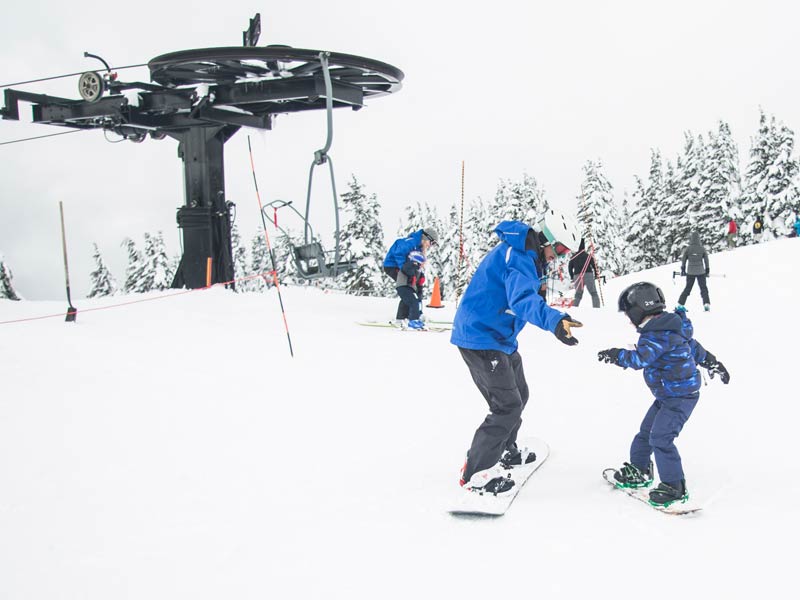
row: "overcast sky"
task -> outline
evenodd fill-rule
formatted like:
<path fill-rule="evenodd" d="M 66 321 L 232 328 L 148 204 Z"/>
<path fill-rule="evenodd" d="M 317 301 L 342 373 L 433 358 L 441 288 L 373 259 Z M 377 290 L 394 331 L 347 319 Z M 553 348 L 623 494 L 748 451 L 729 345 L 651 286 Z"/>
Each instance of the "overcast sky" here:
<path fill-rule="evenodd" d="M 99 62 L 82 57 L 84 50 L 104 57 L 113 67 L 146 62 L 161 53 L 194 48 L 241 45 L 241 32 L 256 12 L 262 13 L 261 45 L 276 43 L 355 54 L 387 62 L 406 72 L 404 87 L 398 94 L 373 100 L 363 111 L 336 111 L 332 155 L 340 194 L 353 173 L 381 202 L 387 242 L 396 236 L 403 207 L 419 200 L 436 205 L 442 215 L 461 197 L 461 160 L 466 161 L 466 199 L 492 197 L 499 178 L 520 178 L 525 171 L 539 180 L 552 204 L 573 212 L 586 160 L 601 160 L 618 197 L 633 187 L 633 176 L 648 173 L 650 148 L 658 148 L 672 161 L 682 147 L 684 130 L 706 134 L 722 118 L 730 123 L 743 162 L 757 128 L 759 107 L 798 129 L 798 82 L 797 6 L 788 2 L 504 1 L 380 1 L 228 2 L 159 3 L 57 2 L 11 2 L 0 20 L 0 85 L 34 78 L 99 68 Z M 64 298 L 57 201 L 64 201 L 74 295 L 88 293 L 94 241 L 118 280 L 123 279 L 126 259 L 121 240 L 130 235 L 140 246 L 144 232 L 163 231 L 171 255 L 181 247 L 174 211 L 183 203 L 182 170 L 175 140 L 111 144 L 97 130 L 0 147 L 0 251 L 14 274 L 15 289 L 28 300 Z M 226 146 L 226 192 L 237 205 L 239 229 L 248 242 L 260 224 L 247 153 L 248 132 L 253 143 L 260 188 L 265 202 L 278 197 L 304 204 L 308 171 L 314 152 L 325 143 L 324 112 L 279 117 L 271 133 L 242 129 Z M 62 130 L 30 123 L 30 105 L 23 105 L 22 122 L 0 121 L 0 142 Z M 331 202 L 322 171 L 316 178 L 312 217 L 322 224 L 330 216 Z M 16 88 L 78 98 L 76 78 Z M 120 79 L 149 81 L 147 69 L 120 71 Z"/>

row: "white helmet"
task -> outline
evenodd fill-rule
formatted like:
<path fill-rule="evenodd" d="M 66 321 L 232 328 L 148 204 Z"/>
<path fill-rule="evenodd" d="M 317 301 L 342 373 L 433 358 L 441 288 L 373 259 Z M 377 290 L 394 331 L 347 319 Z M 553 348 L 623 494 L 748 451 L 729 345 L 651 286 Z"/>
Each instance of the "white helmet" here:
<path fill-rule="evenodd" d="M 542 233 L 558 254 L 565 254 L 566 252 L 557 248 L 555 244 L 560 244 L 566 251 L 577 252 L 579 247 L 582 236 L 580 229 L 575 220 L 563 214 L 552 209 L 548 209 L 537 221 L 534 229 Z"/>

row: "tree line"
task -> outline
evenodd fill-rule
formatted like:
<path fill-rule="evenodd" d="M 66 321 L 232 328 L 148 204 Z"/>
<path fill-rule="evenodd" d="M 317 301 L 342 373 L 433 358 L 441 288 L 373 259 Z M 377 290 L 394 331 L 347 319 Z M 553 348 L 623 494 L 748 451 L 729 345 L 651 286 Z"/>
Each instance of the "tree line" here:
<path fill-rule="evenodd" d="M 606 275 L 617 276 L 677 261 L 691 231 L 697 230 L 710 253 L 724 249 L 727 222 L 733 218 L 739 226 L 738 245 L 754 243 L 751 226 L 758 216 L 765 222 L 764 238 L 787 236 L 800 209 L 800 164 L 794 154 L 794 131 L 762 110 L 743 169 L 729 125 L 723 121 L 704 135 L 685 131 L 682 151 L 672 160 L 666 159 L 658 149 L 651 149 L 649 173 L 633 177 L 633 189 L 617 197 L 600 160 L 586 161 L 574 209 L 600 268 Z M 433 227 L 440 233 L 439 246 L 429 255 L 429 274 L 440 277 L 443 297 L 452 299 L 461 293 L 484 254 L 496 243 L 492 230 L 501 220 L 518 220 L 531 223 L 550 206 L 547 195 L 535 177 L 525 173 L 517 180 L 500 180 L 492 199 L 474 198 L 463 206 L 457 201 L 448 206 L 440 201 L 417 202 L 404 208 L 402 222 L 395 236 L 386 241 L 380 217 L 381 206 L 376 194 L 369 194 L 354 175 L 340 199 L 341 215 L 340 249 L 342 256 L 357 265 L 334 280 L 316 280 L 313 284 L 357 295 L 393 296 L 392 282 L 382 274 L 382 264 L 389 242 L 424 227 Z M 122 286 L 117 284 L 94 244 L 95 269 L 90 274 L 89 298 L 120 293 L 138 293 L 169 288 L 179 260 L 167 257 L 162 233 L 145 234 L 141 251 L 130 238 L 123 242 L 129 258 Z M 236 280 L 273 270 L 273 256 L 279 281 L 285 284 L 309 284 L 298 275 L 291 248 L 303 243 L 303 236 L 288 229 L 276 237 L 270 256 L 263 231 L 256 232 L 246 244 L 234 223 L 232 230 L 232 247 Z M 13 288 L 11 272 L 0 256 L 0 298 L 20 299 Z M 255 278 L 237 282 L 236 291 L 259 292 L 271 286 L 271 277 Z"/>

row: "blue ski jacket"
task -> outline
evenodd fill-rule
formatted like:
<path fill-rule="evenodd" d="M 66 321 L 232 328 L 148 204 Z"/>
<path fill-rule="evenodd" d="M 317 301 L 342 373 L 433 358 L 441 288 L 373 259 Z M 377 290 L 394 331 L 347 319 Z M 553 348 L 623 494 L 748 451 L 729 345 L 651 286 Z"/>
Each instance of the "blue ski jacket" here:
<path fill-rule="evenodd" d="M 517 336 L 528 322 L 553 333 L 558 323 L 565 315 L 549 306 L 538 293 L 544 268 L 535 250 L 526 250 L 526 237 L 530 227 L 520 221 L 502 221 L 494 231 L 501 242 L 485 256 L 478 267 L 459 305 L 454 321 L 451 343 L 459 347 L 476 350 L 497 350 L 511 355 L 518 349 Z"/>
<path fill-rule="evenodd" d="M 383 267 L 395 267 L 399 269 L 403 267 L 410 252 L 416 250 L 420 250 L 422 241 L 423 230 L 421 229 L 404 238 L 397 239 L 390 248 L 384 260 Z"/>
<path fill-rule="evenodd" d="M 643 369 L 644 379 L 656 399 L 690 396 L 699 391 L 701 384 L 701 378 L 696 365 L 705 359 L 706 351 L 700 343 L 693 339 L 693 326 L 684 311 L 678 310 L 672 313 L 663 313 L 649 320 L 641 328 L 637 328 L 640 334 L 636 350 L 621 350 L 618 357 L 618 365 L 624 368 Z"/>

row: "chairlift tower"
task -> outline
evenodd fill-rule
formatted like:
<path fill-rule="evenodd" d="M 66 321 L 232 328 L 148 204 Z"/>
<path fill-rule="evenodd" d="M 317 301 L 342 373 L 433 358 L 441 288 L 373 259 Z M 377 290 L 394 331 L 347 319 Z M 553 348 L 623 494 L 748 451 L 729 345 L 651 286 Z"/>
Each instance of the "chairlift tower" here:
<path fill-rule="evenodd" d="M 6 89 L 0 117 L 19 121 L 19 101 L 32 103 L 33 122 L 77 129 L 101 129 L 115 133 L 135 143 L 169 137 L 178 141 L 178 154 L 184 165 L 185 202 L 177 211 L 177 223 L 183 234 L 183 254 L 171 287 L 201 288 L 207 286 L 210 263 L 210 284 L 234 280 L 231 240 L 231 204 L 226 200 L 224 174 L 224 145 L 242 126 L 269 131 L 277 114 L 333 108 L 361 109 L 367 99 L 399 92 L 404 75 L 402 71 L 388 64 L 359 56 L 279 45 L 256 46 L 260 33 L 260 15 L 256 15 L 243 35 L 243 46 L 183 50 L 157 56 L 148 62 L 151 82 L 122 82 L 102 58 L 85 53 L 104 62 L 106 72 L 88 71 L 79 77 L 80 100 Z"/>

